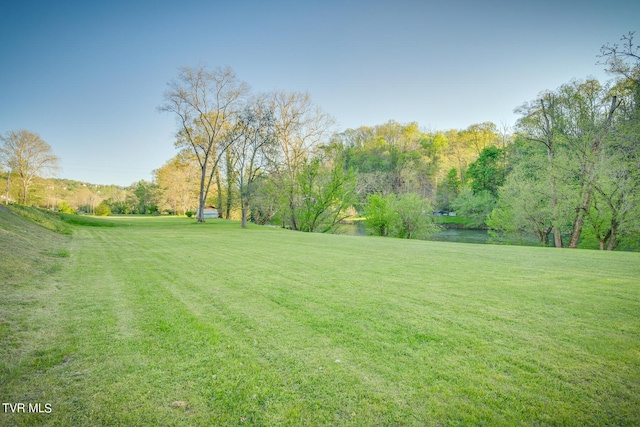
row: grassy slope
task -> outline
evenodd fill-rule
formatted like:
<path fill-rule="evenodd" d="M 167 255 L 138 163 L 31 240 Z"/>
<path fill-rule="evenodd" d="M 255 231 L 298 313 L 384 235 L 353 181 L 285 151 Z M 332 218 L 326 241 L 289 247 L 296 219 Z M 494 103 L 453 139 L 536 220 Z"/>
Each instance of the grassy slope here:
<path fill-rule="evenodd" d="M 0 206 L 0 401 L 13 403 L 10 378 L 32 377 L 34 371 L 38 369 L 40 348 L 50 346 L 52 337 L 44 336 L 42 329 L 45 322 L 51 319 L 56 311 L 55 297 L 59 289 L 54 278 L 64 267 L 70 254 L 67 246 L 70 240 L 69 236 L 52 231 L 52 229 L 65 230 L 64 224 L 55 218 L 49 217 L 38 210 Z M 0 425 L 9 424 L 7 416 L 0 411 Z M 28 220 L 19 214 L 30 216 L 32 220 Z M 34 220 L 39 221 L 41 225 L 37 225 Z"/>
<path fill-rule="evenodd" d="M 70 256 L 66 246 L 69 240 L 69 236 L 65 236 L 60 231 L 65 230 L 65 225 L 56 219 L 48 217 L 35 210 L 30 210 L 29 213 L 34 213 L 30 221 L 20 215 L 23 209 L 13 209 L 0 205 L 0 282 L 4 296 L 8 297 L 6 291 L 23 284 L 27 279 L 35 277 L 39 279 L 60 269 L 61 265 L 60 259 Z M 40 221 L 41 225 L 35 224 L 32 219 Z M 52 229 L 59 231 L 55 233 Z"/>
<path fill-rule="evenodd" d="M 5 330 L 25 330 L 23 335 L 3 335 L 0 349 L 6 346 L 0 379 L 0 397 L 3 402 L 51 402 L 53 414 L 0 415 L 0 423 L 79 425 L 416 425 L 466 424 L 484 425 L 639 425 L 640 417 L 640 254 L 474 245 L 299 233 L 257 227 L 242 231 L 237 224 L 217 220 L 200 226 L 185 218 L 112 219 L 121 228 L 76 227 L 67 267 L 50 277 L 34 277 L 31 308 L 22 310 L 16 297 L 1 303 L 25 313 Z"/>

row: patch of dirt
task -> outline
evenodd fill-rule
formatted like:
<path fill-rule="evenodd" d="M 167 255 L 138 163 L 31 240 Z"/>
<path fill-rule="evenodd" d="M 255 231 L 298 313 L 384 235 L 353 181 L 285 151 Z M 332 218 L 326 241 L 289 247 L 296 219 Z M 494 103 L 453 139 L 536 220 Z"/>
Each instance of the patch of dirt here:
<path fill-rule="evenodd" d="M 174 401 L 168 406 L 175 408 L 181 408 L 185 411 L 189 410 L 188 409 L 188 405 L 187 402 L 183 401 Z"/>

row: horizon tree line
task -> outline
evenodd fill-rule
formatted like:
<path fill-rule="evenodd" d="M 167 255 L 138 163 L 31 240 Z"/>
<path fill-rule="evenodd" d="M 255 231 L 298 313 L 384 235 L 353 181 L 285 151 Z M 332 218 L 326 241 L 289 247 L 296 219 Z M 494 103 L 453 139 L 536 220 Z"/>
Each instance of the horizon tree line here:
<path fill-rule="evenodd" d="M 180 152 L 154 173 L 153 182 L 140 181 L 122 193 L 112 192 L 91 200 L 94 210 L 101 201 L 113 213 L 199 212 L 198 221 L 204 222 L 202 206 L 215 203 L 224 218 L 238 218 L 244 228 L 249 220 L 259 224 L 272 223 L 298 231 L 332 231 L 346 216 L 365 213 L 371 217 L 367 223 L 371 233 L 413 238 L 426 236 L 437 228 L 420 216 L 429 211 L 457 212 L 470 226 L 490 228 L 496 239 L 517 242 L 523 232 L 534 234 L 542 245 L 576 248 L 584 238 L 596 240 L 601 249 L 615 250 L 622 242 L 638 242 L 640 210 L 640 152 L 640 60 L 632 32 L 622 38 L 622 44 L 602 46 L 600 60 L 615 79 L 604 84 L 594 80 L 573 80 L 515 109 L 521 115 L 512 131 L 506 124 L 478 123 L 461 130 L 434 131 L 421 129 L 416 122 L 403 124 L 394 121 L 335 132 L 333 119 L 313 104 L 308 93 L 277 91 L 254 95 L 230 68 L 209 70 L 203 67 L 181 69 L 177 78 L 169 83 L 160 111 L 172 113 L 177 121 L 175 146 Z M 38 174 L 19 172 L 16 160 L 9 162 L 10 144 L 17 137 L 15 132 L 2 137 L 2 157 L 6 172 L 5 202 L 15 181 L 21 184 L 20 196 L 24 204 Z M 417 224 L 422 230 L 400 231 L 400 224 Z M 401 212 L 414 212 L 414 218 L 399 219 Z M 57 159 L 49 153 L 48 167 L 55 167 Z M 389 223 L 380 225 L 386 214 Z"/>

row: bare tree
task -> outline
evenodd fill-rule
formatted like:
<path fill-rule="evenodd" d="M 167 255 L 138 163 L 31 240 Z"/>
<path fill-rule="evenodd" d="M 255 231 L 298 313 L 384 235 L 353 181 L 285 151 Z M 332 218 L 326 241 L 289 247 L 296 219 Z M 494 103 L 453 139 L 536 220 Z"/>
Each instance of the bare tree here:
<path fill-rule="evenodd" d="M 254 98 L 246 107 L 241 115 L 239 131 L 243 134 L 234 146 L 237 171 L 237 180 L 240 191 L 241 219 L 242 228 L 246 228 L 247 217 L 252 195 L 253 184 L 257 178 L 273 161 L 275 154 L 274 122 L 273 111 L 269 108 L 266 97 L 262 95 Z"/>
<path fill-rule="evenodd" d="M 324 113 L 312 103 L 308 93 L 300 93 L 276 92 L 271 96 L 270 107 L 274 113 L 274 132 L 280 148 L 279 152 L 283 166 L 282 176 L 287 180 L 282 185 L 287 194 L 288 205 L 287 209 L 291 228 L 297 230 L 298 226 L 295 219 L 296 201 L 297 194 L 296 189 L 296 177 L 305 161 L 320 142 L 327 136 L 334 122 L 330 116 Z"/>
<path fill-rule="evenodd" d="M 508 145 L 513 142 L 513 138 L 514 136 L 512 131 L 512 127 L 508 123 L 506 120 L 501 120 L 499 128 L 499 135 L 501 146 L 501 148 L 505 148 Z"/>
<path fill-rule="evenodd" d="M 29 187 L 32 185 L 35 177 L 58 170 L 59 158 L 52 154 L 51 146 L 43 140 L 38 134 L 24 130 L 16 131 L 9 131 L 6 136 L 0 136 L 2 143 L 0 147 L 0 158 L 9 170 L 9 176 L 12 174 L 17 174 L 22 188 L 22 203 L 27 205 Z"/>
<path fill-rule="evenodd" d="M 621 38 L 621 44 L 615 44 L 611 45 L 607 44 L 601 47 L 598 57 L 602 58 L 602 63 L 608 67 L 606 71 L 615 75 L 621 75 L 628 79 L 633 81 L 637 84 L 640 84 L 640 45 L 635 45 L 633 40 L 635 32 L 630 32 Z"/>
<path fill-rule="evenodd" d="M 177 147 L 193 152 L 200 168 L 200 174 L 198 222 L 204 222 L 204 208 L 211 183 L 215 176 L 217 168 L 226 151 L 238 135 L 234 130 L 236 116 L 243 97 L 248 91 L 247 84 L 238 80 L 234 71 L 230 68 L 218 68 L 208 72 L 203 66 L 195 68 L 184 67 L 180 71 L 177 79 L 169 83 L 169 88 L 164 94 L 165 103 L 159 107 L 160 111 L 171 112 L 176 115 L 179 127 L 176 144 Z"/>

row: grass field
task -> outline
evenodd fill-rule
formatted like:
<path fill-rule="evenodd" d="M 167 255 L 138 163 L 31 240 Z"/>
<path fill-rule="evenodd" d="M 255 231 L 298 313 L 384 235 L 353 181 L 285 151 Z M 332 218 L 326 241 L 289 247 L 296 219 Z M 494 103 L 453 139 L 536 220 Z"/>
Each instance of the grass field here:
<path fill-rule="evenodd" d="M 213 220 L 201 226 L 191 219 L 158 217 L 105 219 L 91 227 L 91 218 L 70 225 L 71 237 L 45 229 L 0 210 L 0 267 L 3 273 L 0 320 L 0 398 L 2 402 L 51 404 L 51 413 L 0 413 L 0 425 L 124 425 L 128 426 L 211 425 L 487 425 L 640 425 L 640 254 L 524 247 L 480 245 L 302 233 L 255 226 L 243 231 L 236 222 Z"/>

